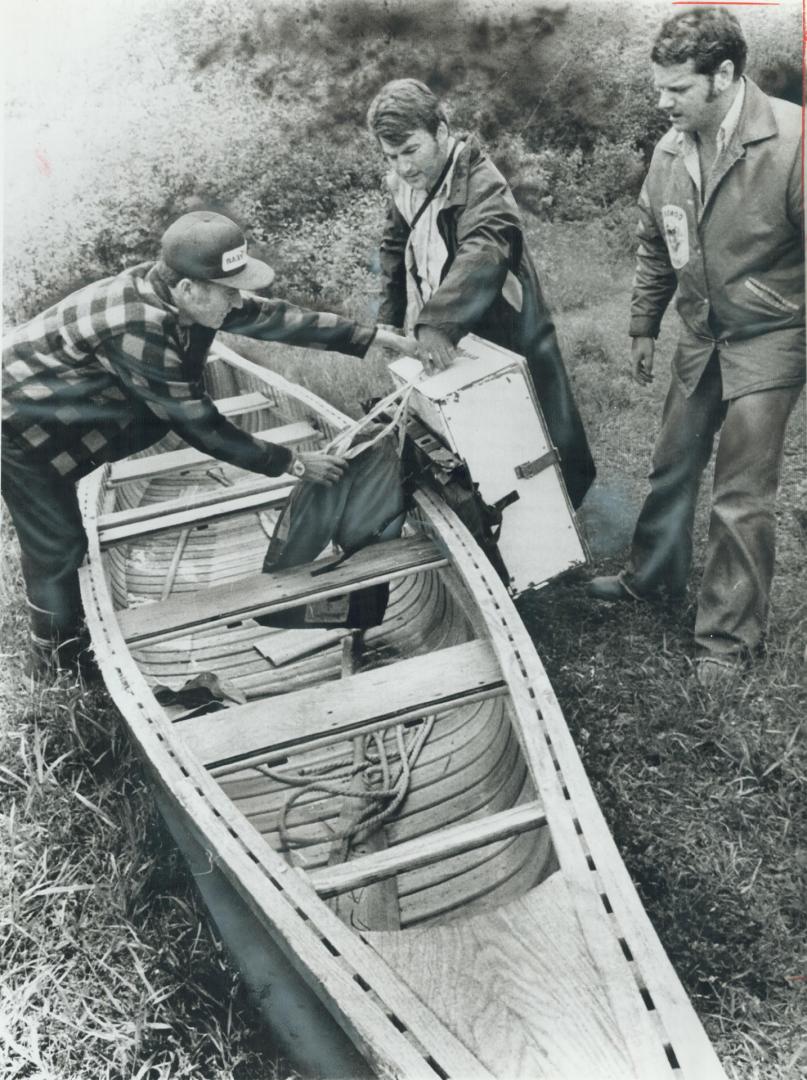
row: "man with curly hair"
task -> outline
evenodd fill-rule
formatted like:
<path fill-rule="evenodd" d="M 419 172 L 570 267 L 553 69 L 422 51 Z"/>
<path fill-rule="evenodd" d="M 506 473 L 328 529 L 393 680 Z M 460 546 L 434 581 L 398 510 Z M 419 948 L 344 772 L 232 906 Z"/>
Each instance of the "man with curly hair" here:
<path fill-rule="evenodd" d="M 650 476 L 650 489 L 635 529 L 629 563 L 618 576 L 593 578 L 588 593 L 599 600 L 644 600 L 661 594 L 674 598 L 684 595 L 691 562 L 693 522 L 700 481 L 717 441 L 708 545 L 695 625 L 696 673 L 701 684 L 717 688 L 733 681 L 763 643 L 774 564 L 775 503 L 786 425 L 805 379 L 804 291 L 804 245 L 801 188 L 801 111 L 796 105 L 765 95 L 744 73 L 747 50 L 739 20 L 723 8 L 705 7 L 676 14 L 664 23 L 651 51 L 659 107 L 669 115 L 672 127 L 657 144 L 639 201 L 639 237 L 630 324 L 634 378 L 644 387 L 653 380 L 654 350 L 663 315 L 674 294 L 682 324 Z"/>

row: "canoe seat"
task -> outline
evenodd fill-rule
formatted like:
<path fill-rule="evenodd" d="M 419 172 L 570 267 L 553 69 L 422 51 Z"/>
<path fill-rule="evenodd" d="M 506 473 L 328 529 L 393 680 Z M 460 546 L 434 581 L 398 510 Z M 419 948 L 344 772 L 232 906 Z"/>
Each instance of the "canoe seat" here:
<path fill-rule="evenodd" d="M 239 759 L 230 771 L 240 771 L 246 764 L 281 760 L 296 749 L 329 744 L 356 735 L 445 710 L 470 701 L 505 692 L 505 685 L 499 665 L 491 647 L 486 641 L 471 641 L 332 681 L 183 721 L 174 726 L 189 747 L 206 766 Z"/>
<path fill-rule="evenodd" d="M 404 871 L 420 868 L 509 837 L 547 823 L 543 806 L 539 801 L 534 801 L 475 820 L 446 828 L 340 864 L 309 872 L 308 877 L 323 898 L 328 898 L 347 891 L 368 886 Z"/>
<path fill-rule="evenodd" d="M 115 485 L 140 479 L 150 478 L 167 473 L 191 468 L 216 459 L 192 447 L 145 456 L 141 458 L 125 459 L 111 465 L 108 482 Z M 305 420 L 252 433 L 255 438 L 280 445 L 289 446 L 308 441 L 322 439 L 322 434 Z"/>
<path fill-rule="evenodd" d="M 99 517 L 97 525 L 100 542 L 103 547 L 137 537 L 186 526 L 193 527 L 249 510 L 265 509 L 285 500 L 296 481 L 286 473 L 276 477 L 267 477 L 255 484 L 244 484 L 166 500 L 111 513 Z"/>
<path fill-rule="evenodd" d="M 387 541 L 367 546 L 331 572 L 315 577 L 311 572 L 323 563 L 308 564 L 272 574 L 257 574 L 191 594 L 180 595 L 164 602 L 148 604 L 119 613 L 119 624 L 124 637 L 130 644 L 150 642 L 181 636 L 192 629 L 235 624 L 248 617 L 296 607 L 309 602 L 352 592 L 366 586 L 445 566 L 447 561 L 431 540 L 421 537 Z"/>

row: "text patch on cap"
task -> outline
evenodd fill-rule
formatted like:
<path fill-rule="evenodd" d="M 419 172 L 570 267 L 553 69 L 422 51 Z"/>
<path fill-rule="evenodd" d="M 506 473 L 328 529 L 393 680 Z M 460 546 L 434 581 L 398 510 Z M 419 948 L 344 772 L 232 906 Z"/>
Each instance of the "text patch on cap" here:
<path fill-rule="evenodd" d="M 244 243 L 238 247 L 226 252 L 222 253 L 222 269 L 225 273 L 234 271 L 246 265 L 247 261 L 247 245 Z"/>

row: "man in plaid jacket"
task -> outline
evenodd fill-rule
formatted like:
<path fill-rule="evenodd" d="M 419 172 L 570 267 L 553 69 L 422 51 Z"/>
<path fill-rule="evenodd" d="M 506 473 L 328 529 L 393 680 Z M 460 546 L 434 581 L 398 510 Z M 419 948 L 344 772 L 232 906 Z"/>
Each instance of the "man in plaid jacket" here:
<path fill-rule="evenodd" d="M 162 237 L 161 258 L 85 287 L 10 333 L 3 346 L 2 492 L 17 532 L 31 620 L 32 670 L 49 670 L 55 656 L 58 665 L 74 666 L 80 653 L 82 616 L 77 573 L 87 547 L 75 489 L 76 482 L 102 463 L 114 461 L 152 444 L 172 429 L 190 445 L 221 460 L 258 473 L 275 476 L 286 471 L 320 484 L 336 484 L 345 469 L 345 459 L 320 451 L 298 452 L 254 438 L 223 417 L 203 388 L 203 368 L 217 329 L 255 338 L 364 356 L 373 341 L 399 352 L 417 351 L 416 343 L 388 331 L 292 306 L 281 299 L 260 299 L 240 291 L 267 288 L 275 276 L 270 266 L 248 255 L 244 234 L 234 222 L 219 214 L 199 210 L 180 217 Z"/>

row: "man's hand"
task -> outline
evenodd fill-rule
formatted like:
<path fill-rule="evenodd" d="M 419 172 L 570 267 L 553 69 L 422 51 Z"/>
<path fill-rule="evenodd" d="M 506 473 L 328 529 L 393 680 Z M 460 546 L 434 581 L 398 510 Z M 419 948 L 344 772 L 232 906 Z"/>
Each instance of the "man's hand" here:
<path fill-rule="evenodd" d="M 632 337 L 631 355 L 633 370 L 633 379 L 640 385 L 649 385 L 654 379 L 653 371 L 655 340 L 651 337 Z"/>
<path fill-rule="evenodd" d="M 418 346 L 417 356 L 421 361 L 426 371 L 431 374 L 449 367 L 454 363 L 457 355 L 457 350 L 447 335 L 434 327 L 428 326 L 421 326 L 416 331 Z"/>
<path fill-rule="evenodd" d="M 329 486 L 335 484 L 342 476 L 348 464 L 347 460 L 340 456 L 322 451 L 301 451 L 295 455 L 295 461 L 300 462 L 305 469 L 302 479 Z M 293 471 L 290 466 L 289 471 Z"/>
<path fill-rule="evenodd" d="M 415 338 L 398 332 L 393 327 L 378 326 L 374 344 L 397 355 L 419 356 L 419 345 Z"/>

